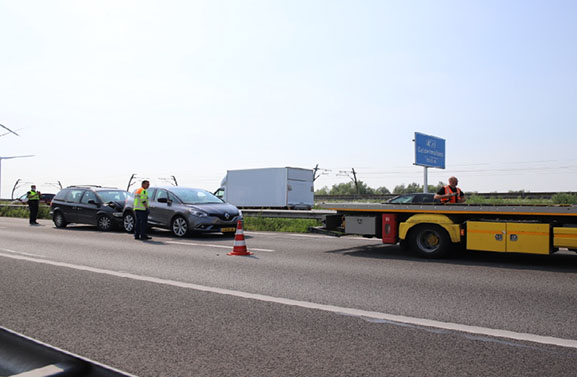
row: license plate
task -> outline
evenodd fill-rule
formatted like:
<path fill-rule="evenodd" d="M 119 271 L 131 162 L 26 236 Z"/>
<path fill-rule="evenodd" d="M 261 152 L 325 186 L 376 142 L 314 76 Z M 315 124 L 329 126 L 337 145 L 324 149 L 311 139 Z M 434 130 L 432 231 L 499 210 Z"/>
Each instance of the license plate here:
<path fill-rule="evenodd" d="M 236 228 L 232 227 L 230 228 L 221 228 L 221 232 L 235 232 L 236 230 Z"/>

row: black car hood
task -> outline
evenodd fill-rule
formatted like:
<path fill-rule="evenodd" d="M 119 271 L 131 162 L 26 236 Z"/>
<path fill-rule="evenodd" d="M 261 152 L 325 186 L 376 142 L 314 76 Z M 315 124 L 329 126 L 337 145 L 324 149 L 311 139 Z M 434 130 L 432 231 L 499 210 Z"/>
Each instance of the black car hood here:
<path fill-rule="evenodd" d="M 216 203 L 212 204 L 198 204 L 190 205 L 188 204 L 185 206 L 205 212 L 210 215 L 223 215 L 224 213 L 228 213 L 232 216 L 236 216 L 239 214 L 239 210 L 233 205 L 226 203 Z"/>
<path fill-rule="evenodd" d="M 105 204 L 105 205 L 117 211 L 121 211 L 124 209 L 125 203 L 123 202 L 116 201 L 112 201 Z"/>

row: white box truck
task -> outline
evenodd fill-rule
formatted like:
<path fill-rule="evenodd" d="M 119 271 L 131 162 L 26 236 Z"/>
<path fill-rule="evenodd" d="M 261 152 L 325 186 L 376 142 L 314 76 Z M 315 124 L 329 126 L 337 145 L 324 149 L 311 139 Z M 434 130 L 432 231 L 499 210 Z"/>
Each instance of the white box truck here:
<path fill-rule="evenodd" d="M 221 199 L 238 207 L 269 208 L 312 209 L 314 202 L 313 169 L 285 167 L 283 168 L 269 168 L 234 170 L 228 170 L 226 177 L 222 180 L 221 187 L 214 193 Z"/>

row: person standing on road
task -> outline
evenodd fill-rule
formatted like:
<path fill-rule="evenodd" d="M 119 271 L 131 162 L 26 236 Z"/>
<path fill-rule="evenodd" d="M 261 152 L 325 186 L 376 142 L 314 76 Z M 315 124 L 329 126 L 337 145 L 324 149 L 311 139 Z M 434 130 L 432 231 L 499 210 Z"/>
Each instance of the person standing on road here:
<path fill-rule="evenodd" d="M 31 190 L 27 192 L 26 196 L 30 212 L 29 217 L 29 221 L 30 225 L 40 225 L 37 221 L 38 213 L 39 209 L 39 205 L 41 194 L 39 191 L 36 191 L 36 186 L 32 184 Z"/>
<path fill-rule="evenodd" d="M 140 188 L 135 191 L 134 196 L 135 227 L 135 231 L 134 236 L 135 239 L 148 240 L 152 238 L 147 235 L 148 222 L 149 206 L 149 201 L 147 189 L 149 188 L 150 184 L 148 180 L 143 180 Z"/>
<path fill-rule="evenodd" d="M 441 188 L 434 197 L 435 200 L 440 200 L 442 204 L 451 203 L 463 203 L 466 201 L 465 196 L 461 189 L 457 187 L 458 181 L 456 177 L 453 176 L 449 178 L 449 184 Z"/>

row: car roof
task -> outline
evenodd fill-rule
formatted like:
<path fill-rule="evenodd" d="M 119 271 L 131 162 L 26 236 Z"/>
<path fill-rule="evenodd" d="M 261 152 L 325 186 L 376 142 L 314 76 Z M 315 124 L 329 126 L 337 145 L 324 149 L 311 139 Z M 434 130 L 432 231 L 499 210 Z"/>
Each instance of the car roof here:
<path fill-rule="evenodd" d="M 200 188 L 189 187 L 179 186 L 152 186 L 148 188 L 151 189 L 165 189 L 171 191 L 169 190 L 178 189 L 188 189 L 197 190 L 208 191 L 208 190 Z"/>
<path fill-rule="evenodd" d="M 436 195 L 433 193 L 424 193 L 420 192 L 422 193 L 411 193 L 399 194 L 394 197 L 397 197 L 401 196 L 416 195 Z"/>
<path fill-rule="evenodd" d="M 69 186 L 65 188 L 68 189 L 75 189 L 73 188 L 80 189 L 88 189 L 96 191 L 111 190 L 124 191 L 126 191 L 115 187 L 106 187 L 94 185 L 72 185 L 74 186 Z"/>

